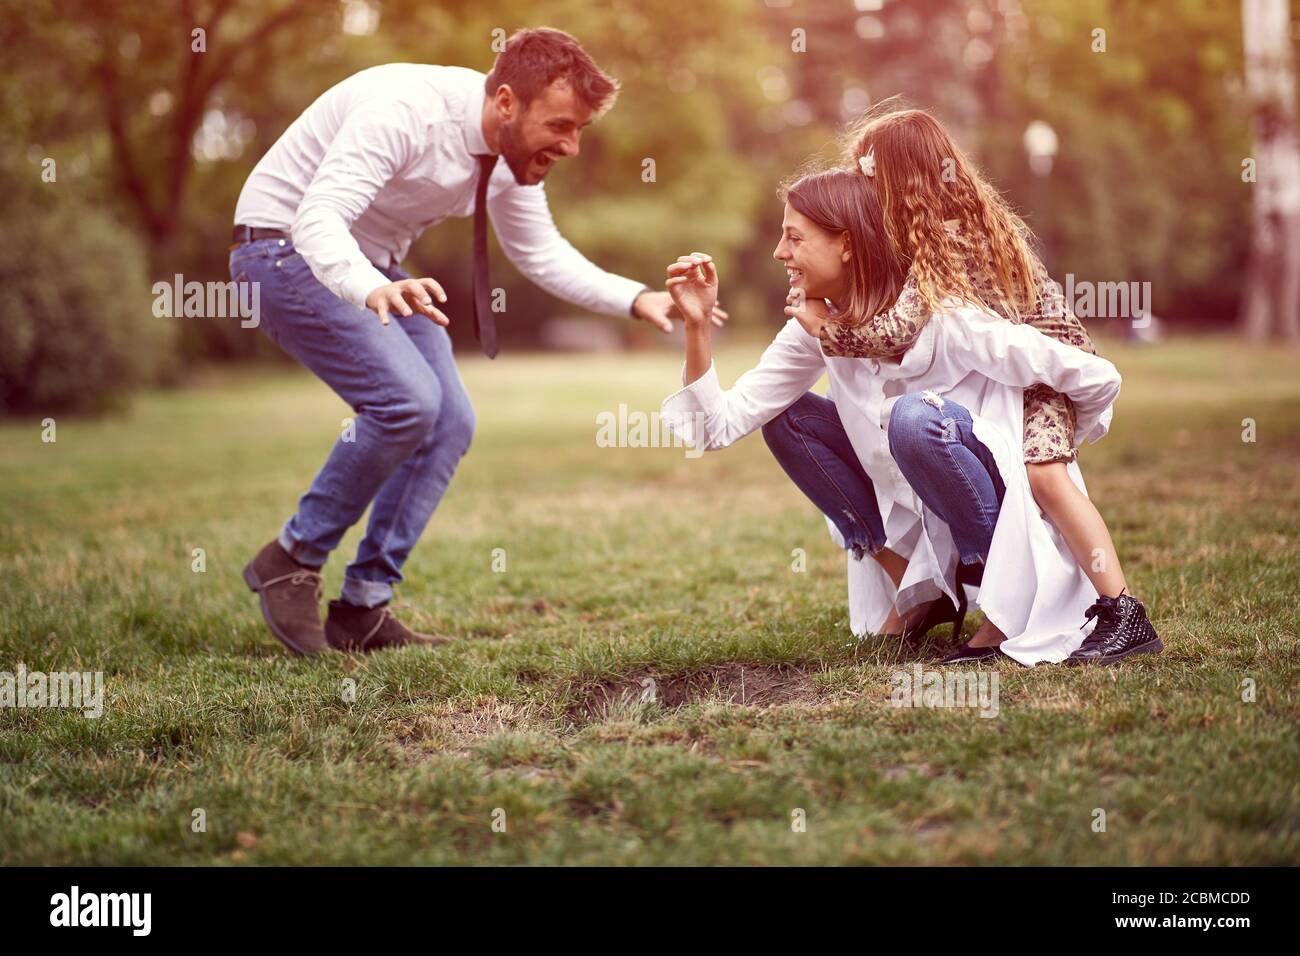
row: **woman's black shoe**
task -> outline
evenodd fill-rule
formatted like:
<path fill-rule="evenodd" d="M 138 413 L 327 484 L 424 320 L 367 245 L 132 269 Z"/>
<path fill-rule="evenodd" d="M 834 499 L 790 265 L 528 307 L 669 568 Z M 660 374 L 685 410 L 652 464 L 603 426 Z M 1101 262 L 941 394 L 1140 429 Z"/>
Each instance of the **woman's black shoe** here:
<path fill-rule="evenodd" d="M 917 625 L 904 629 L 902 636 L 903 640 L 910 645 L 915 646 L 919 644 L 933 627 L 951 622 L 953 626 L 952 635 L 953 640 L 959 638 L 962 632 L 967 606 L 966 585 L 977 587 L 981 584 L 984 567 L 982 563 L 970 565 L 959 563 L 956 574 L 956 588 L 958 596 L 958 603 L 955 607 L 951 600 L 944 596 L 934 602 L 925 616 Z"/>
<path fill-rule="evenodd" d="M 976 564 L 963 564 L 959 560 L 955 577 L 956 588 L 958 595 L 958 605 L 953 624 L 952 638 L 956 640 L 960 638 L 968 605 L 968 600 L 966 590 L 967 586 L 972 586 L 978 590 L 981 583 L 984 570 L 984 565 L 982 561 Z"/>
<path fill-rule="evenodd" d="M 950 622 L 956 622 L 957 609 L 945 594 L 938 599 L 934 601 L 921 621 L 910 627 L 905 627 L 901 635 L 904 642 L 914 647 L 920 644 L 932 628 Z"/>
<path fill-rule="evenodd" d="M 988 646 L 972 647 L 968 640 L 939 662 L 943 664 L 954 664 L 980 662 L 993 659 L 1001 655 L 998 646 Z"/>

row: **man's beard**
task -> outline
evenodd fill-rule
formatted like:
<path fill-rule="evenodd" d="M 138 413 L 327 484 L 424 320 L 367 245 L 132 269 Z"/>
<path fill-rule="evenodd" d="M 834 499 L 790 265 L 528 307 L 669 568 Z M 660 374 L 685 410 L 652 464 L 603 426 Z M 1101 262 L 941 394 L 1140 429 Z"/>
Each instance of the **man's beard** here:
<path fill-rule="evenodd" d="M 514 124 L 508 123 L 502 125 L 499 130 L 499 141 L 502 156 L 515 178 L 517 183 L 521 185 L 532 184 L 528 177 L 530 165 L 535 153 L 527 148 L 520 137 Z"/>

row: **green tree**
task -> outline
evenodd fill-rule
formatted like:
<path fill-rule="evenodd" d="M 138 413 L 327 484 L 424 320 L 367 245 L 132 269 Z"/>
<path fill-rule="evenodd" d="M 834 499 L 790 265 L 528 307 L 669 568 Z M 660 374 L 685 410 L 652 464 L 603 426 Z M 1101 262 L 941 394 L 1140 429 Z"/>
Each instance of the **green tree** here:
<path fill-rule="evenodd" d="M 176 328 L 173 321 L 153 315 L 143 247 L 113 217 L 99 209 L 86 207 L 74 184 L 57 180 L 44 181 L 40 164 L 26 162 L 17 167 L 0 163 L 0 189 L 6 197 L 6 227 L 20 240 L 0 244 L 0 411 L 50 413 L 64 410 L 93 411 L 117 405 L 134 386 L 174 378 Z"/>

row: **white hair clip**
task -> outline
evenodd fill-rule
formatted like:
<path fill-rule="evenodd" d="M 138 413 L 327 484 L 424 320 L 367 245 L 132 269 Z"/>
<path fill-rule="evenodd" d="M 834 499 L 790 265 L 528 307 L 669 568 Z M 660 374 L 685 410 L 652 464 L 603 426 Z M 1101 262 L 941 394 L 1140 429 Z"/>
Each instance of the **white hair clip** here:
<path fill-rule="evenodd" d="M 874 147 L 870 149 L 866 155 L 859 157 L 858 162 L 859 167 L 863 174 L 869 177 L 874 177 L 875 173 Z"/>

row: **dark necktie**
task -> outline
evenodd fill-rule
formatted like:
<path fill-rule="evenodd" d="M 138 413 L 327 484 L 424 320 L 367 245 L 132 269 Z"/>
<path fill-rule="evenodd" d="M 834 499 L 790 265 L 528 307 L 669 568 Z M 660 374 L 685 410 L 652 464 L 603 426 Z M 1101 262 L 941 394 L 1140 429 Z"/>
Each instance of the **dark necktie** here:
<path fill-rule="evenodd" d="M 490 358 L 494 358 L 498 351 L 494 317 L 489 305 L 490 293 L 489 266 L 487 241 L 486 194 L 491 174 L 498 160 L 498 155 L 479 155 L 479 173 L 473 218 L 473 304 L 475 320 L 475 334 L 484 353 Z"/>

